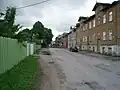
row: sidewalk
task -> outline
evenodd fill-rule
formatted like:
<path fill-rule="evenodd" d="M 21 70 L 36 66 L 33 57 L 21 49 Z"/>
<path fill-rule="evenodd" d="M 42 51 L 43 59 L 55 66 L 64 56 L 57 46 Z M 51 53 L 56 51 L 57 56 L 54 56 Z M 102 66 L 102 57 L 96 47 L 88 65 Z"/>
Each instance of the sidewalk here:
<path fill-rule="evenodd" d="M 95 53 L 84 51 L 80 51 L 77 53 L 82 54 L 88 56 L 99 58 L 109 60 L 115 61 L 119 61 L 120 59 L 120 57 L 107 56 L 105 55 Z"/>

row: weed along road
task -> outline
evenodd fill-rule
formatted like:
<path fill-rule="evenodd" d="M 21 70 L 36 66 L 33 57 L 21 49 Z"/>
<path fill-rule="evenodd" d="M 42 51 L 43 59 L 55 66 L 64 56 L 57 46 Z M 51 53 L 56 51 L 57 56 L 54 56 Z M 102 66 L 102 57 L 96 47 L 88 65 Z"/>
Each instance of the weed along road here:
<path fill-rule="evenodd" d="M 51 48 L 50 50 L 52 55 L 52 57 L 55 62 L 55 67 L 57 72 L 58 78 L 59 76 L 61 86 L 61 90 L 120 90 L 120 61 L 114 61 L 102 59 L 84 55 L 82 53 L 82 55 L 77 53 L 69 52 L 68 50 L 62 49 Z"/>

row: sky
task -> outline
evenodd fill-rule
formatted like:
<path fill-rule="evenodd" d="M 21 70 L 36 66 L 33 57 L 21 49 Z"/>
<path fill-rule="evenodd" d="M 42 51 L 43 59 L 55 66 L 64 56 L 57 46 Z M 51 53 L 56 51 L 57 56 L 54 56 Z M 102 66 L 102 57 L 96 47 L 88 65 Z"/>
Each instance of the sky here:
<path fill-rule="evenodd" d="M 37 21 L 41 21 L 44 25 L 44 26 L 49 28 L 52 29 L 54 36 L 53 40 L 54 40 L 56 36 L 63 33 L 63 32 L 67 32 L 71 31 L 69 29 L 71 25 L 75 25 L 76 24 L 79 17 L 82 16 L 90 16 L 94 14 L 94 12 L 92 12 L 92 10 L 96 2 L 96 1 L 100 2 L 111 3 L 115 0 L 51 0 L 50 1 L 34 6 L 22 9 L 18 9 L 17 11 L 16 18 L 16 22 L 17 24 L 21 24 L 24 28 L 32 28 L 33 24 Z M 44 0 L 0 0 L 0 10 L 5 10 L 7 6 L 8 7 L 20 7 L 25 6 L 31 4 L 37 3 L 42 1 Z"/>

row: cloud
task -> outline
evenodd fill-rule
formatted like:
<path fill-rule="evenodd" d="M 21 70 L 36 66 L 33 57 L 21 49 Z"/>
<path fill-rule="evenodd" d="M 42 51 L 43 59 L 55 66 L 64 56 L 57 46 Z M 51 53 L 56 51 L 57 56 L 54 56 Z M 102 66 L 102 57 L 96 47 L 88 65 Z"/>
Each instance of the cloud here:
<path fill-rule="evenodd" d="M 25 27 L 32 27 L 32 26 L 36 21 L 40 21 L 47 27 L 52 29 L 55 37 L 56 36 L 60 34 L 58 33 L 68 32 L 71 25 L 75 25 L 80 15 L 81 16 L 89 16 L 93 14 L 92 9 L 93 7 L 96 2 L 96 0 L 64 0 L 52 0 L 45 3 L 38 5 L 27 8 L 22 9 L 18 9 L 17 12 L 16 23 L 18 23 Z M 0 7 L 1 9 L 5 9 L 8 6 L 14 6 L 19 7 L 35 3 L 37 3 L 44 0 L 0 0 Z M 101 2 L 111 2 L 114 0 L 101 0 Z"/>

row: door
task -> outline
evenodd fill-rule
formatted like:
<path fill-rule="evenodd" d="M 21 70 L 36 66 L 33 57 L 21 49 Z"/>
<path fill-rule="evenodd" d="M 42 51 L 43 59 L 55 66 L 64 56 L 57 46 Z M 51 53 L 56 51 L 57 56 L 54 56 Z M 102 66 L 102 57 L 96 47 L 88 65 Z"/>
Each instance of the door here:
<path fill-rule="evenodd" d="M 100 52 L 100 39 L 97 39 L 97 52 Z"/>

